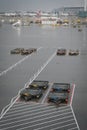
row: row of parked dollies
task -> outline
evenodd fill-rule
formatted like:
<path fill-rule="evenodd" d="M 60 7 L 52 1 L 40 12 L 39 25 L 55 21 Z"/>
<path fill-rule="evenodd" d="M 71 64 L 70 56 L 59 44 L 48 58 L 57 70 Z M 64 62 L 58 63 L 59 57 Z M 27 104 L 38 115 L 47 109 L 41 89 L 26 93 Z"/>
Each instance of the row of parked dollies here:
<path fill-rule="evenodd" d="M 68 55 L 72 56 L 76 56 L 79 55 L 79 50 L 78 49 L 76 50 L 71 50 L 71 48 L 68 52 Z M 67 54 L 67 50 L 65 49 L 58 49 L 56 53 L 56 55 L 66 55 Z"/>
<path fill-rule="evenodd" d="M 44 102 L 50 105 L 54 105 L 54 104 L 59 106 L 60 105 L 65 105 L 69 104 L 71 94 L 71 90 L 72 84 L 68 83 L 53 83 L 52 86 L 50 86 L 49 81 L 44 81 L 34 80 L 30 85 L 25 88 L 21 90 L 20 95 L 20 101 L 32 101 L 40 103 L 39 102 L 42 97 L 43 99 L 45 95 L 44 95 L 47 91 L 48 88 L 50 88 L 50 90 L 47 96 L 46 95 L 46 100 Z"/>
<path fill-rule="evenodd" d="M 23 49 L 25 48 L 16 48 L 10 51 L 11 54 L 15 54 L 28 55 L 32 53 L 37 51 L 37 49 L 35 48 Z"/>

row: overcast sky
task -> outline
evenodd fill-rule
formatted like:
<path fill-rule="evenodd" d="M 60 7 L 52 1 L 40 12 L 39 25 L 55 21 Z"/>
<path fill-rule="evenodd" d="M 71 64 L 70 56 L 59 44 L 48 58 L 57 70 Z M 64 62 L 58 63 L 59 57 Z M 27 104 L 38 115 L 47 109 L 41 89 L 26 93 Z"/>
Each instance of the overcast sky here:
<path fill-rule="evenodd" d="M 83 3 L 84 0 L 0 0 L 0 11 L 35 11 L 39 10 L 46 11 L 50 11 L 55 8 L 63 7 L 72 6 L 81 6 L 85 5 Z"/>

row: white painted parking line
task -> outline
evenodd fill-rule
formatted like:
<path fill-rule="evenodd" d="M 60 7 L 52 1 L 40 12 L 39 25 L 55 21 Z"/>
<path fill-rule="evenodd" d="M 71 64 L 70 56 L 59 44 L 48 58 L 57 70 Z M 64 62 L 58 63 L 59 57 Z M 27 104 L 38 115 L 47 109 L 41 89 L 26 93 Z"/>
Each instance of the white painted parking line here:
<path fill-rule="evenodd" d="M 12 111 L 13 111 L 17 109 L 23 108 L 28 106 L 33 108 L 34 107 L 38 106 L 38 103 L 33 102 L 31 105 L 30 102 L 26 103 L 27 102 L 23 103 L 21 103 L 21 105 L 19 101 L 19 105 L 14 105 L 16 106 L 12 105 L 14 106 L 9 110 Z M 39 104 L 41 107 L 43 105 L 44 107 L 44 104 Z"/>
<path fill-rule="evenodd" d="M 33 130 L 39 130 L 45 128 L 46 128 L 60 124 L 66 123 L 72 121 L 74 121 L 74 119 L 70 119 L 72 120 L 67 120 L 62 122 L 58 122 L 53 124 L 42 127 L 35 129 Z M 54 129 L 56 128 L 52 129 L 52 130 L 56 130 Z M 18 129 L 20 130 L 24 129 L 22 128 L 23 129 Z M 76 123 L 74 122 L 73 122 L 74 124 Z"/>
<path fill-rule="evenodd" d="M 29 114 L 29 115 L 27 114 L 27 115 L 19 116 L 17 115 L 17 117 L 14 118 L 6 119 L 4 121 L 5 124 L 3 124 L 3 125 L 11 124 L 16 122 L 21 122 L 21 121 L 29 120 L 29 119 L 34 119 L 39 117 L 42 117 L 46 115 L 51 115 L 51 114 L 54 114 L 57 113 L 58 114 L 58 111 L 54 111 L 50 113 L 46 113 L 41 115 L 42 112 L 38 112 L 38 113 L 31 113 L 31 114 Z M 66 113 L 59 114 L 58 116 L 65 115 L 72 113 L 69 111 L 69 112 L 66 112 L 67 110 L 64 111 L 64 110 L 59 112 L 66 112 Z M 5 121 L 11 121 L 12 119 L 22 119 L 18 121 L 15 121 L 15 122 L 10 122 L 6 124 Z M 49 111 L 44 111 L 43 113 L 45 112 L 49 112 L 50 110 Z M 34 117 L 30 117 L 30 116 L 34 116 Z M 3 122 L 3 121 L 0 121 L 0 122 Z M 38 114 L 40 114 L 39 116 Z M 37 114 L 38 116 L 36 116 Z M 25 119 L 23 119 L 24 117 Z M 0 126 L 2 126 L 2 124 Z M 52 110 L 51 111 L 52 111 Z M 25 118 L 26 117 L 26 118 Z"/>
<path fill-rule="evenodd" d="M 52 83 L 49 87 L 49 88 L 42 101 L 41 104 L 43 104 L 47 97 L 51 89 L 53 84 Z"/>
<path fill-rule="evenodd" d="M 42 109 L 45 109 L 43 104 L 43 106 L 36 106 L 36 105 L 32 107 L 31 106 L 27 106 L 25 105 L 24 107 L 20 107 L 17 109 L 12 110 L 14 111 L 10 111 L 5 115 L 7 116 L 11 114 L 13 114 L 13 115 L 18 112 L 22 112 L 27 110 L 29 111 L 27 112 L 32 111 L 30 112 L 35 111 L 35 108 L 37 112 L 38 111 Z M 49 107 L 50 106 L 44 106 L 47 108 L 49 108 Z M 55 107 L 53 106 L 50 107 L 51 108 Z M 42 108 L 41 109 L 41 107 L 42 107 Z M 38 108 L 38 109 L 37 110 L 37 108 Z M 33 109 L 34 109 L 34 110 L 33 111 Z"/>
<path fill-rule="evenodd" d="M 50 119 L 58 117 L 57 118 L 59 119 L 54 119 L 53 122 L 55 120 L 59 120 L 66 119 L 72 117 L 70 118 L 74 117 L 72 115 L 68 116 L 68 114 L 71 114 L 69 113 L 64 115 L 66 115 L 67 116 L 60 118 L 58 118 L 62 115 L 61 114 L 59 115 L 55 115 L 48 117 L 42 118 L 37 120 L 29 121 L 29 120 L 33 119 L 31 118 L 32 119 L 28 118 L 24 120 L 20 120 L 13 122 L 7 123 L 3 122 L 5 123 L 0 125 L 1 126 L 11 125 L 13 126 L 8 127 L 11 128 L 15 127 L 14 123 L 17 123 L 19 122 L 20 124 L 17 125 L 17 124 L 16 125 L 16 127 L 19 126 L 27 124 L 29 125 L 30 123 L 34 123 L 39 121 L 43 121 L 43 122 L 44 123 L 40 123 L 38 124 L 43 124 L 47 123 L 46 121 L 45 123 L 44 120 L 48 119 L 46 120 Z M 26 121 L 26 123 L 22 123 L 22 125 L 20 122 L 22 121 Z M 34 125 L 32 125 L 32 127 L 38 125 L 36 124 Z M 53 121 L 51 119 L 50 121 L 47 121 L 49 122 Z M 7 119 L 7 121 L 8 121 L 8 120 Z M 12 125 L 12 124 L 13 124 L 14 125 Z M 31 125 L 30 126 L 31 128 Z"/>
<path fill-rule="evenodd" d="M 18 114 L 14 114 L 15 115 L 11 114 L 11 116 L 5 115 L 3 118 L 4 119 L 4 122 L 8 120 L 9 121 L 13 119 L 19 119 L 19 118 L 22 118 L 22 116 L 21 113 L 18 113 Z M 58 110 L 56 109 L 52 106 L 51 110 L 50 109 L 49 107 L 46 107 L 45 108 L 43 107 L 43 110 L 46 109 L 46 111 L 43 112 L 47 112 L 47 109 L 49 109 L 50 112 L 51 110 Z M 64 109 L 61 108 L 61 111 L 58 111 L 61 112 L 62 111 L 62 112 L 65 111 L 66 109 L 70 109 L 67 106 Z M 22 112 L 22 114 L 29 114 L 29 111 L 27 111 L 25 110 L 24 112 Z M 37 110 L 36 110 L 37 108 L 35 108 L 35 112 L 37 112 Z M 8 119 L 8 117 L 12 117 L 11 119 Z M 19 116 L 15 118 L 15 117 L 12 116 Z M 36 115 L 39 114 L 40 112 L 39 113 L 36 113 Z M 24 116 L 23 117 L 26 117 L 26 115 Z M 3 122 L 2 120 L 0 122 Z M 41 110 L 41 108 L 39 110 Z M 46 109 L 46 108 L 48 108 Z M 50 106 L 51 107 L 51 106 Z M 53 109 L 52 108 L 53 108 Z M 31 111 L 30 111 L 31 112 Z M 21 116 L 20 115 L 21 115 Z M 28 115 L 27 115 L 28 116 Z M 35 116 L 35 115 L 34 115 Z M 4 118 L 5 118 L 5 119 Z M 6 119 L 7 118 L 7 119 Z"/>
<path fill-rule="evenodd" d="M 11 126 L 10 124 L 10 126 L 3 129 L 3 130 L 12 128 L 20 126 L 27 125 L 29 124 L 29 120 L 28 122 L 24 123 L 21 124 L 21 123 L 17 125 L 13 125 Z M 50 119 L 47 117 L 45 118 L 44 119 Z M 19 130 L 23 129 L 21 128 L 19 128 Z M 63 114 L 66 115 L 66 114 L 67 113 Z M 41 119 L 42 121 L 43 119 L 43 118 Z M 24 129 L 26 128 L 24 127 L 23 127 Z M 69 111 L 68 114 L 70 113 Z M 62 115 L 61 113 L 60 115 Z M 59 116 L 58 114 L 57 116 Z M 31 119 L 33 119 L 32 117 Z M 74 120 L 73 118 L 72 120 Z M 40 116 L 39 115 L 39 117 L 40 117 Z M 23 121 L 24 121 L 24 120 L 23 119 Z M 39 121 L 40 121 L 40 120 L 39 119 Z M 69 119 L 69 121 L 70 121 L 70 120 Z M 17 130 L 17 129 L 16 128 L 16 130 Z"/>
<path fill-rule="evenodd" d="M 73 128 L 67 129 L 70 130 L 74 130 L 79 128 L 75 127 Z"/>
<path fill-rule="evenodd" d="M 56 108 L 50 109 L 49 108 L 47 109 L 43 107 L 43 108 L 38 109 L 36 108 L 33 110 L 31 110 L 29 111 L 29 108 L 22 110 L 24 111 L 20 110 L 22 112 L 20 113 L 19 112 L 18 110 L 16 113 L 13 114 L 12 112 L 10 115 L 5 115 L 5 118 L 16 116 L 22 115 L 21 114 L 22 113 L 23 114 L 29 114 L 29 112 L 31 113 L 32 112 L 37 112 L 37 114 L 43 113 L 40 111 L 40 112 L 37 111 L 41 110 L 45 110 L 43 112 L 47 112 L 51 111 L 56 110 Z M 32 114 L 33 115 L 35 113 Z M 17 114 L 17 112 L 18 112 L 18 113 Z M 30 115 L 31 115 L 31 114 L 30 114 Z"/>
<path fill-rule="evenodd" d="M 72 116 L 68 116 L 56 119 L 51 120 L 44 122 L 32 125 L 25 127 L 23 127 L 23 129 L 26 128 L 30 128 L 36 126 L 38 126 L 39 124 L 39 126 L 44 124 L 46 127 L 46 123 L 52 123 L 50 122 L 54 123 L 52 122 L 64 119 L 71 118 L 74 116 L 70 115 Z M 32 122 L 29 122 L 28 126 L 30 123 L 34 123 L 38 121 L 42 121 L 40 119 Z M 53 118 L 52 116 L 51 118 Z M 55 116 L 54 115 L 54 117 L 55 117 Z M 21 128 L 20 127 L 20 129 L 21 129 Z"/>
<path fill-rule="evenodd" d="M 51 123 L 52 121 L 52 125 L 54 121 L 59 121 L 57 120 L 66 119 L 70 117 L 68 116 L 69 117 L 65 117 L 52 120 L 45 122 L 39 123 L 34 125 L 26 126 L 28 127 L 19 128 L 19 130 L 29 128 L 36 126 L 38 126 L 39 124 L 39 126 L 43 124 L 46 126 L 46 123 Z M 69 118 L 68 122 L 70 120 Z M 73 120 L 72 118 L 71 120 Z M 40 120 L 39 119 L 39 121 L 40 121 Z M 48 125 L 47 124 L 47 126 L 48 126 Z M 41 128 L 41 127 L 40 126 L 40 128 Z M 43 128 L 43 127 L 42 126 L 42 128 Z"/>
<path fill-rule="evenodd" d="M 40 113 L 38 114 L 40 115 L 37 115 L 37 111 L 36 110 L 34 114 L 33 111 L 28 115 L 27 113 L 25 114 L 21 113 L 25 116 L 20 117 L 22 116 L 16 116 L 19 118 L 14 118 L 15 114 L 11 119 L 10 117 L 10 121 L 7 117 L 7 120 L 4 120 L 3 118 L 2 122 L 0 122 L 1 123 L 0 128 L 2 127 L 3 130 L 14 129 L 18 130 L 29 129 L 38 130 L 42 129 L 41 130 L 46 128 L 48 129 L 50 128 L 51 130 L 55 130 L 62 129 L 67 127 L 68 129 L 66 130 L 75 130 L 73 129 L 79 130 L 74 116 L 75 116 L 72 111 L 72 110 L 71 106 L 67 106 L 63 107 L 65 108 L 61 107 L 57 108 L 53 106 L 53 108 L 51 108 L 52 109 L 54 110 L 52 111 L 51 112 L 50 108 L 51 106 L 47 106 L 49 107 L 47 111 L 47 107 L 45 106 L 44 108 L 46 109 L 43 111 L 47 113 L 43 113 L 42 109 Z M 42 107 L 41 110 L 43 107 L 42 105 Z M 36 109 L 35 107 L 34 109 Z M 74 120 L 74 124 L 73 122 Z M 53 129 L 52 128 L 53 125 Z M 38 105 L 39 107 L 39 104 Z M 62 111 L 61 109 L 62 108 Z M 21 119 L 23 120 L 20 120 Z M 38 128 L 39 127 L 41 128 Z"/>
<path fill-rule="evenodd" d="M 5 74 L 9 71 L 16 67 L 16 66 L 20 64 L 24 61 L 30 57 L 28 56 L 30 56 L 34 53 L 31 54 L 27 56 L 26 56 L 22 59 L 13 65 L 11 66 L 7 69 L 0 73 L 0 77 L 1 76 Z M 36 50 L 38 51 L 43 47 L 41 47 Z"/>
<path fill-rule="evenodd" d="M 72 106 L 72 103 L 74 95 L 75 88 L 75 84 L 73 84 L 72 93 L 70 101 L 70 106 Z"/>
<path fill-rule="evenodd" d="M 56 53 L 55 51 L 51 56 L 41 67 L 36 74 L 32 77 L 30 81 L 26 83 L 26 88 L 27 86 L 27 85 L 31 84 L 36 78 L 37 76 L 38 78 L 38 76 L 43 70 L 44 68 L 45 70 L 46 66 L 50 63 L 48 62 L 52 62 L 50 61 L 55 57 Z"/>
<path fill-rule="evenodd" d="M 16 102 L 10 110 L 11 111 L 25 107 L 30 106 L 28 107 L 33 108 L 39 105 L 39 107 L 44 106 L 48 106 L 45 104 L 40 104 L 39 102 L 35 102 L 31 101 L 33 102 L 29 101 L 27 102 L 23 101 L 25 102 L 21 101 L 20 103 L 20 100 L 17 104 L 17 106 L 16 104 L 15 106 Z M 19 105 L 18 106 L 18 104 L 19 104 Z"/>
<path fill-rule="evenodd" d="M 80 130 L 80 128 L 78 124 L 77 120 L 74 113 L 72 106 L 71 105 L 72 114 L 73 112 L 74 119 L 78 128 L 78 130 Z"/>
<path fill-rule="evenodd" d="M 49 130 L 57 130 L 61 128 L 64 128 L 68 126 L 74 125 L 76 123 L 72 123 L 59 127 L 51 129 Z M 37 130 L 36 128 L 35 130 Z"/>
<path fill-rule="evenodd" d="M 39 70 L 38 69 L 37 73 L 35 73 L 33 77 L 32 76 L 26 84 L 25 84 L 24 88 L 21 89 L 18 93 L 18 95 L 17 95 L 15 100 L 14 101 L 12 100 L 16 97 L 13 97 L 10 103 L 11 104 L 9 104 L 3 108 L 2 113 L 1 111 L 0 120 L 7 112 L 14 104 L 19 98 L 20 96 L 20 91 L 21 91 L 26 87 L 30 85 L 38 76 L 43 70 L 44 68 L 45 70 L 45 68 L 54 57 L 55 57 L 56 53 L 55 51 L 51 56 L 45 63 L 46 64 L 43 64 Z M 6 110 L 6 108 L 7 108 L 7 109 Z"/>
<path fill-rule="evenodd" d="M 52 105 L 49 105 L 51 106 L 44 104 L 37 104 L 36 102 L 36 104 L 32 106 L 31 105 L 27 105 L 27 107 L 25 103 L 24 106 L 20 107 L 22 106 L 16 108 L 15 106 L 15 109 L 10 109 L 10 111 L 8 111 L 7 115 L 6 113 L 6 116 L 10 114 L 18 112 L 27 110 L 28 108 L 28 111 L 35 109 L 39 108 L 38 109 L 38 110 L 42 108 L 40 107 L 44 107 L 41 109 L 45 108 L 43 109 L 47 108 L 51 108 L 49 109 L 54 108 L 56 107 Z M 60 108 L 62 109 L 60 110 L 70 107 L 68 106 L 64 106 Z M 59 107 L 58 109 L 60 109 Z"/>

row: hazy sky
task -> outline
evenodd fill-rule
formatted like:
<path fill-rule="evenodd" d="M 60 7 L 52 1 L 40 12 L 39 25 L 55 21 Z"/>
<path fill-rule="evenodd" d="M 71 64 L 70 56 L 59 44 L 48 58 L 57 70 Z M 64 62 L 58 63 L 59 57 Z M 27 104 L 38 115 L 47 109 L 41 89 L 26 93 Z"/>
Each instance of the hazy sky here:
<path fill-rule="evenodd" d="M 0 0 L 0 11 L 38 11 L 36 10 L 50 11 L 55 8 L 61 7 L 65 6 L 63 7 L 72 6 L 81 6 L 85 5 L 83 3 L 84 0 Z"/>

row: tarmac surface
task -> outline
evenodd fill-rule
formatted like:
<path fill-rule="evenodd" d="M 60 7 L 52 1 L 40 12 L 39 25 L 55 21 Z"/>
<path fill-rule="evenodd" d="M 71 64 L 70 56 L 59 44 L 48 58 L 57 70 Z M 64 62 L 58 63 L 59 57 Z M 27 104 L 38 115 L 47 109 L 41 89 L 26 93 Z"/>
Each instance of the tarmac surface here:
<path fill-rule="evenodd" d="M 86 85 L 87 77 L 87 47 L 86 43 L 87 39 L 86 35 L 87 31 L 84 27 L 82 32 L 78 32 L 77 30 L 70 27 L 52 28 L 54 27 L 45 27 L 33 26 L 29 28 L 22 28 L 18 30 L 13 29 L 11 26 L 5 25 L 0 28 L 0 37 L 1 41 L 0 48 L 0 70 L 1 74 L 0 79 L 0 113 L 4 107 L 9 104 L 12 99 L 11 105 L 13 101 L 12 98 L 18 95 L 19 90 L 23 88 L 24 86 L 35 78 L 37 80 L 47 80 L 51 83 L 55 82 L 66 83 L 72 83 L 76 84 L 75 91 L 73 99 L 72 106 L 67 106 L 68 110 L 66 110 L 64 106 L 63 110 L 71 112 L 70 119 L 69 117 L 70 121 L 69 123 L 68 120 L 64 120 L 62 116 L 63 121 L 59 118 L 55 118 L 55 121 L 51 120 L 50 119 L 48 123 L 46 126 L 50 129 L 57 129 L 61 127 L 61 130 L 62 130 L 64 125 L 68 130 L 71 129 L 77 129 L 86 130 L 87 126 L 86 119 L 87 119 L 87 115 L 86 113 L 87 107 L 85 103 L 87 98 L 87 89 Z M 9 121 L 9 118 L 11 122 L 11 117 L 12 117 L 14 124 L 13 126 L 15 130 L 15 124 L 14 120 L 15 116 L 13 113 L 21 115 L 23 114 L 14 110 L 16 110 L 25 112 L 25 111 L 24 107 L 28 107 L 32 109 L 32 105 L 35 105 L 44 109 L 47 107 L 50 109 L 46 109 L 52 112 L 50 107 L 53 107 L 53 112 L 56 114 L 50 115 L 51 114 L 49 111 L 49 116 L 57 116 L 60 114 L 56 113 L 55 109 L 59 110 L 61 108 L 55 108 L 55 106 L 50 106 L 46 104 L 28 104 L 19 102 L 21 103 L 16 102 L 15 105 L 14 103 L 0 121 L 0 129 L 6 129 L 10 130 L 11 125 Z M 38 52 L 31 55 L 27 58 L 23 56 L 17 55 L 10 55 L 10 50 L 16 48 L 22 46 L 21 47 L 32 48 L 30 47 L 41 48 Z M 72 48 L 73 49 L 78 49 L 78 47 L 80 51 L 80 55 L 71 57 L 67 55 L 65 56 L 56 56 L 55 53 L 58 47 L 62 47 L 67 49 L 68 50 Z M 32 128 L 35 129 L 40 129 L 40 125 L 41 125 L 42 129 L 46 129 L 44 128 L 43 128 L 43 124 L 39 124 L 40 122 L 36 122 L 37 120 L 34 120 L 36 123 L 35 123 L 31 121 Z M 22 121 L 25 123 L 24 127 L 29 128 L 26 127 L 31 127 L 26 125 L 26 121 Z M 11 115 L 9 114 L 14 107 L 14 109 Z M 60 120 L 60 123 L 60 124 L 55 124 L 58 123 L 58 119 Z M 33 106 L 35 111 L 39 111 Z M 32 120 L 28 117 L 29 121 L 28 123 Z M 38 114 L 36 113 L 32 113 L 32 111 L 31 110 L 31 114 Z M 40 113 L 38 120 L 39 120 L 41 115 Z M 5 118 L 7 123 L 5 125 Z M 33 125 L 37 125 L 38 127 L 33 126 Z M 21 121 L 21 119 L 20 119 L 16 121 Z M 64 113 L 60 113 L 64 115 L 65 111 Z M 19 124 L 20 126 L 19 122 L 15 122 Z M 65 123 L 62 125 L 60 125 L 62 123 Z M 17 116 L 21 118 L 21 117 L 17 115 Z M 51 127 L 52 123 L 53 122 L 53 126 L 52 125 Z M 48 117 L 47 115 L 45 118 Z M 28 121 L 27 118 L 25 119 Z M 21 126 L 20 129 L 22 129 Z M 70 124 L 69 126 L 67 125 Z"/>
<path fill-rule="evenodd" d="M 36 130 L 66 130 L 70 130 L 74 129 L 75 130 L 79 130 L 79 128 L 74 115 L 72 107 L 68 105 L 69 106 L 57 107 L 50 105 L 45 104 L 31 103 L 19 102 L 21 103 L 15 103 L 13 106 L 0 121 L 0 129 L 5 130 Z"/>

